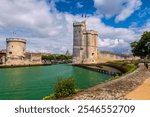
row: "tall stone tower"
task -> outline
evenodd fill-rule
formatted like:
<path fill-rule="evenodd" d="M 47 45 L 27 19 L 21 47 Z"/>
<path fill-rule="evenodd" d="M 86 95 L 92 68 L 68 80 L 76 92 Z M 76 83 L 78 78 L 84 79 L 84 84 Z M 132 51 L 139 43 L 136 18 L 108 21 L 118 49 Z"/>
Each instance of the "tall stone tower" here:
<path fill-rule="evenodd" d="M 85 38 L 84 33 L 86 29 L 86 25 L 85 22 L 74 22 L 73 25 L 73 63 L 78 64 L 82 63 L 85 57 Z"/>
<path fill-rule="evenodd" d="M 86 30 L 86 23 L 84 22 L 77 22 L 73 23 L 73 64 L 88 64 L 97 63 L 98 46 L 98 33 L 96 31 L 92 30 Z"/>
<path fill-rule="evenodd" d="M 26 40 L 17 38 L 7 38 L 6 40 L 7 44 L 6 51 L 6 59 L 21 59 L 25 57 L 25 54 L 26 50 L 25 52 L 26 48 Z"/>

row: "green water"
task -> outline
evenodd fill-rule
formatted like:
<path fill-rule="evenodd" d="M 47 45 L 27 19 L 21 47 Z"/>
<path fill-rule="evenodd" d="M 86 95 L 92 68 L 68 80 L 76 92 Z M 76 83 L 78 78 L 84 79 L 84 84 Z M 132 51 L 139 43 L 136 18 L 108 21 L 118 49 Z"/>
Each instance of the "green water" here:
<path fill-rule="evenodd" d="M 41 99 L 45 96 L 50 94 L 53 90 L 53 88 L 55 84 L 59 78 L 63 78 L 74 77 L 76 80 L 76 87 L 80 89 L 85 89 L 91 87 L 95 85 L 103 82 L 111 78 L 111 76 L 104 74 L 99 73 L 85 69 L 78 67 L 73 66 L 65 64 L 60 64 L 62 65 L 41 66 L 36 67 L 8 68 L 4 69 L 0 69 L 0 99 L 3 100 L 17 100 L 15 99 L 24 100 L 34 100 Z"/>

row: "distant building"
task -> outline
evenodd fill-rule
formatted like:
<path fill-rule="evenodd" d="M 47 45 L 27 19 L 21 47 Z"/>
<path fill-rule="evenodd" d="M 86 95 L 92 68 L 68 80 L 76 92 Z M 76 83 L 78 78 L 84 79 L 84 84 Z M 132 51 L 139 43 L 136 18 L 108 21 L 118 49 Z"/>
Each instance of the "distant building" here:
<path fill-rule="evenodd" d="M 81 22 L 74 22 L 73 25 L 73 64 L 86 64 L 97 63 L 98 49 L 98 33 L 96 31 L 92 30 L 86 30 L 86 25 L 85 21 Z"/>
<path fill-rule="evenodd" d="M 0 51 L 0 64 L 1 64 L 5 63 L 6 57 L 6 52 Z"/>
<path fill-rule="evenodd" d="M 67 50 L 65 54 L 67 56 L 71 56 L 70 52 Z"/>

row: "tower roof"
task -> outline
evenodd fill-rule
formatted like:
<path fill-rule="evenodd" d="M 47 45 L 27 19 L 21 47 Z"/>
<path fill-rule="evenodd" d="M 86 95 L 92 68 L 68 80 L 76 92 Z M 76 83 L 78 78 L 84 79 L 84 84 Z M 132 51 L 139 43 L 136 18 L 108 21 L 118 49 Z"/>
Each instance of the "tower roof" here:
<path fill-rule="evenodd" d="M 25 39 L 17 38 L 6 38 L 6 42 L 21 42 L 26 43 L 26 40 Z"/>
<path fill-rule="evenodd" d="M 75 22 L 74 21 L 73 26 L 82 26 L 86 25 L 86 22 L 84 21 L 80 22 Z"/>
<path fill-rule="evenodd" d="M 87 30 L 83 33 L 89 34 L 98 35 L 98 32 L 94 30 Z"/>

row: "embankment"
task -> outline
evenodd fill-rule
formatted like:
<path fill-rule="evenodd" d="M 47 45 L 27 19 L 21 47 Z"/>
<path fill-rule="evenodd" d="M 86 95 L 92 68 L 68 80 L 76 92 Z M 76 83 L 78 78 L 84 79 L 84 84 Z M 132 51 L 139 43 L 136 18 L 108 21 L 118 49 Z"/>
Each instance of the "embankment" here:
<path fill-rule="evenodd" d="M 88 89 L 81 92 L 80 92 L 72 97 L 73 99 L 78 100 L 109 100 L 124 99 L 128 99 L 125 96 L 129 93 L 134 90 L 144 82 L 145 80 L 146 79 L 150 77 L 150 68 L 147 70 L 143 64 L 140 64 L 138 69 L 131 73 L 121 77 L 118 79 L 102 84 L 96 86 Z"/>

